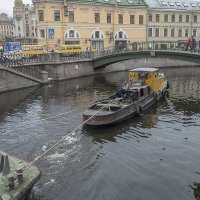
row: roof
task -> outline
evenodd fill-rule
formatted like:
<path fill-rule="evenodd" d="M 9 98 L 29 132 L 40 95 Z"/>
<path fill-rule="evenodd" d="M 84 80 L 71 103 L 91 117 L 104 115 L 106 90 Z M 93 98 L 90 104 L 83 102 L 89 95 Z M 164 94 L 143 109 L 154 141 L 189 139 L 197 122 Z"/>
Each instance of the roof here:
<path fill-rule="evenodd" d="M 125 6 L 146 6 L 145 2 L 142 0 L 68 0 L 68 2 L 84 3 L 88 3 L 103 4 L 110 5 Z"/>
<path fill-rule="evenodd" d="M 84 4 L 93 4 L 97 5 L 98 4 L 102 5 L 102 4 L 110 6 L 108 5 L 116 6 L 114 5 L 119 6 L 127 6 L 132 7 L 145 6 L 146 8 L 146 4 L 144 0 L 67 0 L 66 3 Z M 64 0 L 43 0 L 43 2 L 49 2 L 51 1 L 56 3 L 59 2 L 64 2 Z M 40 0 L 33 0 L 33 3 L 40 2 Z"/>
<path fill-rule="evenodd" d="M 200 0 L 199 1 L 183 0 L 145 0 L 146 3 L 149 8 L 156 9 L 165 9 L 170 10 L 168 9 L 175 10 L 189 10 L 193 11 L 194 10 L 199 10 L 200 12 Z"/>
<path fill-rule="evenodd" d="M 154 72 L 160 70 L 156 68 L 135 68 L 137 69 L 133 69 L 129 71 L 140 72 Z"/>

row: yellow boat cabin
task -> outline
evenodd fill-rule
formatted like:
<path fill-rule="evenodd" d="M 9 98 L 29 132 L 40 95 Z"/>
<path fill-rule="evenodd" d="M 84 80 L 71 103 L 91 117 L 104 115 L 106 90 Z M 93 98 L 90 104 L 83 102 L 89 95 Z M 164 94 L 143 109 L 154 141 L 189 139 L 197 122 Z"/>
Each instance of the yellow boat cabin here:
<path fill-rule="evenodd" d="M 168 87 L 168 83 L 163 73 L 159 73 L 159 69 L 155 68 L 137 68 L 135 69 L 129 70 L 129 84 L 130 86 L 132 82 L 136 81 L 141 80 L 145 82 L 145 84 L 149 85 L 152 92 L 157 92 L 162 91 L 162 90 L 167 88 Z"/>

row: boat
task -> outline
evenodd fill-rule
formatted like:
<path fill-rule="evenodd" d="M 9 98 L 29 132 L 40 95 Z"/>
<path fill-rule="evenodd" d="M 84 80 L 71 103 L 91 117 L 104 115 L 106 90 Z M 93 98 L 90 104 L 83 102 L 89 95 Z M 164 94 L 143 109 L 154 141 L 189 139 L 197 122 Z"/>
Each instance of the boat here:
<path fill-rule="evenodd" d="M 128 75 L 129 76 L 128 81 L 126 81 L 121 89 L 114 94 L 107 98 L 96 102 L 94 104 L 84 111 L 83 116 L 84 123 L 87 125 L 99 126 L 103 126 L 115 124 L 131 118 L 135 116 L 139 115 L 162 99 L 166 94 L 169 87 L 169 83 L 163 73 L 159 73 L 159 69 L 155 68 L 137 68 L 135 69 L 129 70 Z"/>
<path fill-rule="evenodd" d="M 24 200 L 29 199 L 29 198 L 32 194 L 32 189 L 35 183 L 39 180 L 41 176 L 41 172 L 37 167 L 33 165 L 29 165 L 27 162 L 15 157 L 1 151 L 0 152 L 0 200 Z"/>

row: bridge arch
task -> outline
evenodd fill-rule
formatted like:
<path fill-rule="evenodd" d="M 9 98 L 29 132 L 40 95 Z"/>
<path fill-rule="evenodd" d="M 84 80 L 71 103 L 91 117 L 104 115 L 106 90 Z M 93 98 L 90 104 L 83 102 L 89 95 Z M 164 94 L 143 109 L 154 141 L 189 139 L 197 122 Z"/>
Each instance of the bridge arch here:
<path fill-rule="evenodd" d="M 136 59 L 140 59 L 145 60 L 149 58 L 154 59 L 168 59 L 180 61 L 186 61 L 191 63 L 195 63 L 199 65 L 200 65 L 200 54 L 196 53 L 190 53 L 183 51 L 168 51 L 164 50 L 164 51 L 157 50 L 153 51 L 147 50 L 139 51 L 131 51 L 123 52 L 119 53 L 119 52 L 112 53 L 110 54 L 106 52 L 100 56 L 94 59 L 93 60 L 93 64 L 94 68 L 99 68 L 104 67 L 111 64 L 122 61 L 127 60 Z"/>

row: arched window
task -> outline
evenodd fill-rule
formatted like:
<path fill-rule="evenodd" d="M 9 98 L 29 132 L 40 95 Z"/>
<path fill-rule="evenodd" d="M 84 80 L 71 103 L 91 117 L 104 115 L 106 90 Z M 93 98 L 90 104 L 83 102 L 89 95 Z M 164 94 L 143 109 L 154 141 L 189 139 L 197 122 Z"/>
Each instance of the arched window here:
<path fill-rule="evenodd" d="M 115 39 L 128 39 L 128 36 L 126 32 L 122 30 L 121 30 L 116 33 L 115 34 Z"/>
<path fill-rule="evenodd" d="M 68 31 L 65 33 L 65 38 L 80 38 L 80 35 L 76 30 L 72 29 Z"/>
<path fill-rule="evenodd" d="M 103 32 L 99 30 L 96 30 L 92 32 L 91 38 L 96 39 L 103 39 L 104 37 L 104 36 Z"/>

